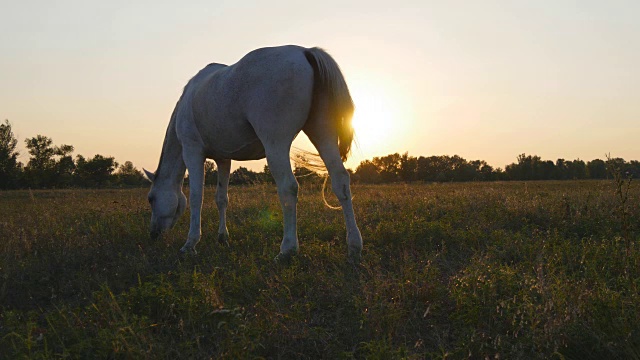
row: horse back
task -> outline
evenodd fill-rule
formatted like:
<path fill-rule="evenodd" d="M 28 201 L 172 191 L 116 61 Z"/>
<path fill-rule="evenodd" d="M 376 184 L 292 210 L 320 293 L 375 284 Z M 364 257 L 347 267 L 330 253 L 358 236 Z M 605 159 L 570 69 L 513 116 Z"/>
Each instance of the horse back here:
<path fill-rule="evenodd" d="M 208 157 L 229 158 L 239 160 L 259 159 L 264 157 L 263 139 L 281 135 L 293 138 L 302 128 L 308 116 L 313 92 L 313 70 L 304 55 L 304 48 L 295 46 L 256 49 L 247 54 L 235 64 L 228 66 L 213 63 L 199 72 L 193 80 L 192 88 L 187 87 L 185 92 L 191 92 L 189 100 L 191 104 L 194 124 L 200 135 Z"/>

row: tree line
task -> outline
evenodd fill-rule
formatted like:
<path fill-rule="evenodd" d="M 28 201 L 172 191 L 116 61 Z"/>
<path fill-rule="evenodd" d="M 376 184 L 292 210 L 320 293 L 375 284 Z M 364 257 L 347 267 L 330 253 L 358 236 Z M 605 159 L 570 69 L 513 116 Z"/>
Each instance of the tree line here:
<path fill-rule="evenodd" d="M 113 157 L 105 156 L 97 154 L 91 158 L 86 158 L 80 154 L 73 157 L 74 146 L 65 144 L 54 147 L 52 138 L 41 135 L 25 139 L 25 145 L 30 156 L 29 162 L 25 165 L 18 161 L 17 140 L 13 133 L 10 122 L 6 120 L 0 124 L 0 189 L 33 188 L 105 187 L 124 186 L 139 186 L 146 183 L 142 174 L 129 160 L 122 164 L 118 164 Z"/>
<path fill-rule="evenodd" d="M 613 169 L 628 177 L 640 177 L 640 162 L 633 160 L 628 162 L 621 158 L 596 159 L 591 161 L 557 159 L 556 161 L 542 160 L 539 156 L 522 154 L 517 156 L 517 161 L 504 168 L 494 168 L 482 160 L 469 161 L 459 156 L 411 156 L 407 153 L 401 154 L 396 153 L 362 161 L 354 171 L 349 170 L 353 182 L 374 184 L 417 181 L 434 182 L 536 180 L 606 179 Z M 148 186 L 148 182 L 130 160 L 121 165 L 112 157 L 97 154 L 90 159 L 80 155 L 73 157 L 74 147 L 66 144 L 55 146 L 51 138 L 41 135 L 25 139 L 25 145 L 31 157 L 26 165 L 18 161 L 17 140 L 12 131 L 10 122 L 6 120 L 0 126 L 0 189 L 35 188 L 64 188 L 79 187 L 83 188 Z M 241 166 L 230 175 L 230 185 L 240 185 L 274 182 L 267 164 L 261 172 L 256 172 Z M 293 170 L 299 182 L 316 182 L 320 179 L 310 170 L 296 165 Z M 217 171 L 212 160 L 205 163 L 205 185 L 215 185 L 217 181 Z"/>
<path fill-rule="evenodd" d="M 469 161 L 457 155 L 451 156 L 444 155 L 440 156 L 419 157 L 409 156 L 407 152 L 401 155 L 397 153 L 362 161 L 351 177 L 355 182 L 370 183 L 376 183 L 424 181 L 431 182 L 537 180 L 607 179 L 613 170 L 627 177 L 640 177 L 640 162 L 633 160 L 628 162 L 621 158 L 612 158 L 607 155 L 606 160 L 596 159 L 586 162 L 580 159 L 572 160 L 558 159 L 554 162 L 550 160 L 542 160 L 539 156 L 522 154 L 517 156 L 517 161 L 506 166 L 504 170 L 500 168 L 494 168 L 482 160 L 475 160 Z"/>

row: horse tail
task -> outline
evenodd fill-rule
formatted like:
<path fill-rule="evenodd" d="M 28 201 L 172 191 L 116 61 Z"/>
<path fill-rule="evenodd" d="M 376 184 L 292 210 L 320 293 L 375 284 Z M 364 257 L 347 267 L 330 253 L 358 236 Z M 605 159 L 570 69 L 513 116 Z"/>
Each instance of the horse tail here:
<path fill-rule="evenodd" d="M 316 47 L 304 51 L 305 57 L 314 69 L 314 96 L 318 93 L 323 93 L 328 97 L 330 109 L 329 113 L 332 118 L 338 137 L 338 145 L 341 158 L 343 162 L 347 160 L 351 149 L 351 145 L 354 137 L 354 131 L 352 125 L 352 119 L 354 111 L 354 105 L 347 85 L 343 75 L 337 63 L 327 52 L 320 48 Z"/>

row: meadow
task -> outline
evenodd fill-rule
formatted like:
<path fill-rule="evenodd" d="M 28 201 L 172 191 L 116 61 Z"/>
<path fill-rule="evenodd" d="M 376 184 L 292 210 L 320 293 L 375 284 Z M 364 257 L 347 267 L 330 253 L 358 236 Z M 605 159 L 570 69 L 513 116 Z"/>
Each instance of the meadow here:
<path fill-rule="evenodd" d="M 231 239 L 229 248 L 216 243 L 217 215 L 213 198 L 215 189 L 206 189 L 203 213 L 203 237 L 196 256 L 178 255 L 188 230 L 188 216 L 183 216 L 174 229 L 155 242 L 148 239 L 149 208 L 145 189 L 0 191 L 0 358 L 166 358 L 391 359 L 395 358 L 472 359 L 589 359 L 640 358 L 640 191 L 635 181 L 627 194 L 627 184 L 610 181 L 569 181 L 353 185 L 355 213 L 365 242 L 360 264 L 347 262 L 343 213 L 324 207 L 319 186 L 302 184 L 298 208 L 300 253 L 287 264 L 273 263 L 281 241 L 282 221 L 275 185 L 231 186 L 228 222 Z"/>

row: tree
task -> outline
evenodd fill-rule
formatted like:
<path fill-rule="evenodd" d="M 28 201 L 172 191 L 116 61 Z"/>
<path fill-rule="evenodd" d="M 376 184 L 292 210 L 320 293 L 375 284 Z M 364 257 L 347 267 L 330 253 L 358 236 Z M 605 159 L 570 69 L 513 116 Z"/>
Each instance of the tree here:
<path fill-rule="evenodd" d="M 59 157 L 55 164 L 55 186 L 60 187 L 67 187 L 72 185 L 73 179 L 73 174 L 75 170 L 75 164 L 71 155 L 74 150 L 74 147 L 70 145 L 63 145 L 54 148 L 54 154 Z"/>
<path fill-rule="evenodd" d="M 31 157 L 25 168 L 25 175 L 28 185 L 34 187 L 48 187 L 53 186 L 55 179 L 55 161 L 53 157 L 56 153 L 54 148 L 52 146 L 52 139 L 42 135 L 37 135 L 36 137 L 25 139 L 26 146 Z"/>
<path fill-rule="evenodd" d="M 477 180 L 477 172 L 479 171 L 474 164 L 470 163 L 465 159 L 457 155 L 448 158 L 449 162 L 449 172 L 448 181 L 468 181 Z M 475 164 L 478 166 L 481 166 L 480 162 Z"/>
<path fill-rule="evenodd" d="M 400 176 L 400 172 L 401 164 L 400 166 L 401 156 L 399 153 L 395 153 L 382 157 L 374 157 L 372 162 L 376 167 L 381 178 L 383 182 L 392 182 L 397 180 Z"/>
<path fill-rule="evenodd" d="M 316 181 L 320 178 L 317 173 L 302 165 L 295 164 L 293 171 L 294 175 L 299 183 L 312 183 Z"/>
<path fill-rule="evenodd" d="M 91 159 L 87 160 L 81 155 L 76 156 L 76 170 L 74 174 L 75 182 L 77 185 L 87 187 L 98 187 L 111 185 L 112 175 L 118 165 L 118 164 L 113 157 L 107 157 L 97 154 Z"/>
<path fill-rule="evenodd" d="M 633 176 L 635 178 L 639 178 L 640 176 L 640 161 L 635 160 L 631 160 L 628 164 L 627 169 L 629 173 L 629 175 Z"/>
<path fill-rule="evenodd" d="M 271 183 L 271 184 L 275 183 L 275 181 L 268 165 L 265 164 L 263 170 L 261 178 L 263 183 Z"/>
<path fill-rule="evenodd" d="M 432 156 L 428 157 L 420 156 L 417 160 L 417 165 L 416 174 L 418 179 L 424 181 L 434 181 L 438 170 L 437 168 L 438 156 Z"/>
<path fill-rule="evenodd" d="M 544 164 L 544 163 L 539 156 L 535 156 L 527 155 L 523 153 L 517 156 L 517 162 L 506 166 L 505 170 L 510 180 L 539 180 L 544 179 L 545 172 L 548 172 L 548 164 Z M 558 159 L 559 163 L 563 164 L 564 159 Z M 557 163 L 555 167 L 559 167 Z"/>
<path fill-rule="evenodd" d="M 126 161 L 124 164 L 120 165 L 118 169 L 116 174 L 118 178 L 118 182 L 123 185 L 130 186 L 139 186 L 146 183 L 143 175 L 141 171 L 136 168 L 131 161 Z"/>
<path fill-rule="evenodd" d="M 377 167 L 374 163 L 369 160 L 365 160 L 360 163 L 356 169 L 353 179 L 355 182 L 370 183 L 380 183 L 382 179 L 379 172 Z"/>
<path fill-rule="evenodd" d="M 448 156 L 436 156 L 424 157 L 420 156 L 417 161 L 417 167 L 416 172 L 418 179 L 425 181 L 437 181 L 441 182 L 454 180 L 453 173 L 455 160 Z M 455 159 L 460 157 L 454 156 Z"/>
<path fill-rule="evenodd" d="M 586 165 L 583 160 L 577 159 L 570 162 L 567 162 L 567 168 L 569 177 L 567 178 L 572 179 L 585 179 L 586 177 Z"/>
<path fill-rule="evenodd" d="M 51 138 L 41 135 L 35 137 L 26 139 L 25 143 L 31 157 L 25 169 L 25 178 L 28 185 L 32 187 L 65 187 L 71 185 L 72 181 L 72 177 L 75 167 L 71 154 L 74 150 L 74 147 L 70 145 L 52 146 L 53 142 Z"/>
<path fill-rule="evenodd" d="M 409 156 L 407 151 L 400 157 L 399 168 L 399 175 L 401 180 L 406 182 L 410 182 L 416 180 L 417 170 L 417 157 Z"/>
<path fill-rule="evenodd" d="M 557 159 L 556 164 L 556 169 L 557 179 L 564 180 L 569 179 L 569 171 L 567 163 L 564 159 Z"/>
<path fill-rule="evenodd" d="M 252 171 L 244 167 L 240 167 L 231 173 L 229 183 L 233 185 L 244 185 L 255 184 L 259 178 L 258 173 Z"/>
<path fill-rule="evenodd" d="M 542 161 L 540 165 L 542 169 L 542 178 L 547 180 L 552 179 L 557 179 L 558 177 L 556 166 L 554 162 L 550 160 Z"/>
<path fill-rule="evenodd" d="M 55 154 L 55 150 L 52 146 L 52 139 L 42 135 L 37 135 L 37 136 L 29 139 L 25 139 L 26 146 L 31 157 L 26 167 L 33 169 L 45 169 L 53 167 L 53 155 Z"/>
<path fill-rule="evenodd" d="M 16 150 L 17 144 L 17 140 L 13 134 L 11 125 L 7 119 L 4 124 L 0 124 L 0 189 L 5 189 L 17 187 L 21 164 L 16 160 L 19 154 Z"/>
<path fill-rule="evenodd" d="M 217 179 L 217 173 L 216 166 L 214 162 L 210 160 L 206 160 L 204 166 L 204 173 L 205 179 L 204 181 L 205 185 L 216 185 Z"/>
<path fill-rule="evenodd" d="M 485 161 L 481 161 L 477 160 L 473 162 L 473 163 L 476 168 L 479 178 L 476 180 L 489 181 L 496 180 L 497 176 L 492 166 L 488 165 Z"/>
<path fill-rule="evenodd" d="M 632 175 L 629 170 L 630 166 L 623 158 L 613 158 L 607 155 L 607 159 L 606 163 L 607 174 L 615 178 L 616 174 L 617 173 L 621 175 L 626 178 Z"/>

